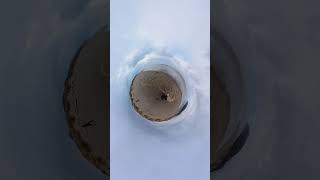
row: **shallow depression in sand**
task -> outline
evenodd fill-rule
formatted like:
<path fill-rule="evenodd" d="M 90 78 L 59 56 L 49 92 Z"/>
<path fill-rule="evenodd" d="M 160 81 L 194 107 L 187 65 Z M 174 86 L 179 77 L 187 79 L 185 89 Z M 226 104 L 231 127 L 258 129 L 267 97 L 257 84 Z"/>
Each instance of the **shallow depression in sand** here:
<path fill-rule="evenodd" d="M 132 82 L 130 91 L 130 95 L 132 103 L 136 111 L 144 117 L 150 120 L 155 121 L 164 121 L 168 120 L 179 113 L 180 109 L 180 105 L 182 97 L 182 92 L 175 79 L 168 74 L 164 72 L 160 71 L 143 71 L 136 76 Z"/>

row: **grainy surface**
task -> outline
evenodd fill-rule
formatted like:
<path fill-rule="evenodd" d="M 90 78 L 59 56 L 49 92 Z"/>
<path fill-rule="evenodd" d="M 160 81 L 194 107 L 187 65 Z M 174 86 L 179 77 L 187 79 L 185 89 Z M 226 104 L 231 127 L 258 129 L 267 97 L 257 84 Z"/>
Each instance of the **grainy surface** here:
<path fill-rule="evenodd" d="M 178 85 L 175 80 L 169 75 L 163 72 L 157 71 L 143 71 L 136 76 L 133 81 L 131 87 L 131 96 L 132 102 L 137 112 L 146 118 L 153 121 L 164 121 L 169 119 L 179 113 L 182 96 L 182 93 Z"/>

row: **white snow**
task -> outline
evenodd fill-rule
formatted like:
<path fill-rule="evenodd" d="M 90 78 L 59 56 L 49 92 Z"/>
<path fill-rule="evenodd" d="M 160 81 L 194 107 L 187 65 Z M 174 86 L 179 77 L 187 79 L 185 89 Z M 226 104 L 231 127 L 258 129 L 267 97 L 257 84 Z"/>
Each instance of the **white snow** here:
<path fill-rule="evenodd" d="M 110 106 L 111 120 L 110 138 L 111 180 L 122 180 L 126 179 L 137 180 L 177 179 L 190 180 L 198 179 L 203 180 L 210 178 L 210 125 L 209 118 L 210 112 L 209 71 L 210 59 L 210 0 L 204 0 L 168 1 L 170 0 L 155 1 L 139 0 L 135 1 L 123 0 L 111 1 L 111 20 L 110 24 L 111 48 L 111 58 L 110 62 L 111 72 Z M 135 112 L 131 105 L 128 88 L 134 73 L 140 68 L 154 63 L 162 63 L 176 68 L 183 76 L 187 83 L 188 95 L 188 108 L 177 117 L 177 123 L 161 124 L 147 122 Z"/>

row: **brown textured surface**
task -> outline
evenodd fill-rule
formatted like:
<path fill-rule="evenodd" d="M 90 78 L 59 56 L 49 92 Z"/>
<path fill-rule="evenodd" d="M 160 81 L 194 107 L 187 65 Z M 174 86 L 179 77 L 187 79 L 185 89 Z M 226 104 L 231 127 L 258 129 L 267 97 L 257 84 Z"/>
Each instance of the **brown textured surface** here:
<path fill-rule="evenodd" d="M 136 76 L 133 81 L 131 87 L 131 99 L 136 111 L 146 118 L 153 121 L 164 121 L 168 120 L 174 116 L 179 113 L 182 96 L 182 93 L 176 81 L 169 75 L 163 72 L 157 71 L 143 71 Z"/>
<path fill-rule="evenodd" d="M 97 33 L 83 45 L 74 59 L 71 64 L 67 80 L 65 82 L 65 87 L 63 99 L 65 111 L 67 116 L 68 125 L 70 130 L 70 135 L 78 147 L 83 157 L 86 159 L 105 174 L 109 174 L 109 137 L 108 139 L 109 129 L 107 105 L 109 101 L 108 87 L 106 69 L 106 62 L 109 55 L 108 40 L 107 32 L 103 29 Z"/>

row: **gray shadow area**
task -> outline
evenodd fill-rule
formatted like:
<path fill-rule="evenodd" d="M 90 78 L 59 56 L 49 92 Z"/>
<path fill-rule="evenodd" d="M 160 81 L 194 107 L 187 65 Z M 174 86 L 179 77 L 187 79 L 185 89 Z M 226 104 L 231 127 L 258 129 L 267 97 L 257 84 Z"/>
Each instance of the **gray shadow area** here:
<path fill-rule="evenodd" d="M 250 134 L 242 150 L 220 170 L 211 174 L 211 179 L 228 180 L 232 179 L 261 180 L 279 179 L 283 180 L 318 179 L 319 175 L 318 171 L 320 156 L 320 145 L 318 141 L 320 125 L 319 117 L 320 99 L 319 95 L 320 87 L 319 71 L 320 63 L 319 59 L 320 55 L 320 26 L 319 22 L 320 12 L 318 8 L 320 3 L 315 1 L 259 1 L 229 1 L 213 0 L 211 6 L 211 15 L 214 29 L 220 33 L 229 42 L 238 58 L 239 66 L 243 76 L 244 101 L 245 111 L 243 120 L 248 122 L 250 127 Z"/>
<path fill-rule="evenodd" d="M 107 178 L 88 162 L 82 158 L 80 153 L 76 146 L 69 136 L 62 100 L 64 83 L 71 60 L 83 42 L 92 35 L 107 22 L 107 1 L 103 0 L 77 1 L 55 1 L 51 0 L 45 1 L 34 0 L 30 1 L 13 1 L 2 3 L 0 17 L 2 23 L 1 30 L 2 39 L 0 45 L 1 52 L 0 69 L 0 120 L 1 124 L 0 129 L 0 164 L 1 172 L 0 179 L 13 180 L 36 180 L 77 179 L 81 180 L 96 179 L 105 179 Z"/>

